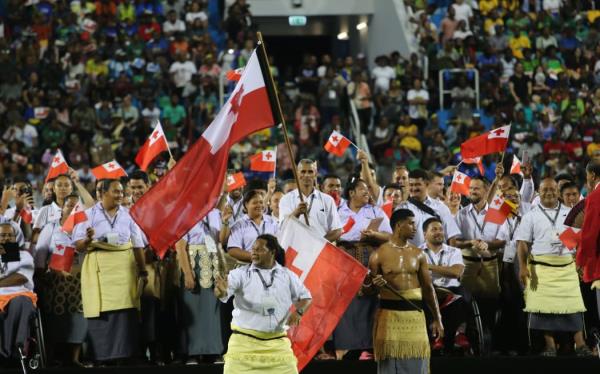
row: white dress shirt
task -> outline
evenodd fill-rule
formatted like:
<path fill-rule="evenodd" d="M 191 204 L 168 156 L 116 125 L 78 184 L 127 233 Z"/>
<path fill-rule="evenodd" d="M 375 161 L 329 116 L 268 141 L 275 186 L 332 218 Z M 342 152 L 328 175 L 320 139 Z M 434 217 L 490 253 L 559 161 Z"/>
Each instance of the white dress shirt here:
<path fill-rule="evenodd" d="M 0 287 L 0 295 L 8 295 L 21 292 L 33 291 L 34 286 L 33 281 L 34 265 L 32 256 L 26 251 L 20 250 L 20 261 L 10 262 L 3 263 L 0 258 L 0 279 L 4 279 L 10 275 L 17 273 L 27 278 L 27 282 L 18 286 Z"/>
<path fill-rule="evenodd" d="M 425 243 L 419 247 L 424 251 L 428 264 L 439 266 L 450 267 L 458 264 L 464 266 L 461 250 L 457 248 L 443 244 L 441 250 L 437 253 L 429 249 Z M 442 287 L 460 287 L 460 281 L 455 278 L 446 277 L 433 272 L 431 272 L 432 281 L 435 286 Z"/>
<path fill-rule="evenodd" d="M 309 225 L 317 231 L 320 235 L 324 236 L 330 231 L 342 228 L 336 205 L 332 197 L 313 188 L 313 192 L 308 196 L 303 196 L 304 201 L 308 204 L 308 211 Z M 298 189 L 289 192 L 282 197 L 279 204 L 279 216 L 281 221 L 291 214 L 300 202 L 299 193 Z M 304 222 L 304 218 L 298 218 Z"/>
<path fill-rule="evenodd" d="M 487 211 L 489 207 L 487 203 L 481 211 L 477 212 L 472 204 L 469 205 L 460 209 L 456 217 L 456 221 L 462 235 L 462 238 L 467 240 L 480 239 L 486 241 L 491 241 L 496 240 L 500 229 L 500 225 L 484 221 Z"/>
<path fill-rule="evenodd" d="M 270 269 L 259 268 L 252 264 L 235 269 L 230 272 L 227 279 L 228 283 L 227 295 L 220 299 L 225 302 L 234 295 L 234 306 L 232 324 L 241 328 L 265 332 L 283 332 L 284 319 L 293 303 L 305 299 L 312 299 L 309 291 L 294 273 L 276 263 L 274 267 Z"/>
<path fill-rule="evenodd" d="M 106 237 L 107 234 L 112 233 L 118 234 L 118 239 L 116 244 L 120 245 L 125 244 L 131 241 L 134 248 L 144 248 L 144 244 L 141 234 L 141 230 L 131 217 L 127 209 L 120 206 L 114 216 L 110 217 L 105 211 L 100 201 L 94 206 L 86 210 L 87 220 L 76 225 L 73 231 L 72 237 L 74 242 L 85 239 L 87 236 L 86 232 L 87 228 L 92 227 L 95 231 L 93 239 L 98 240 Z"/>
<path fill-rule="evenodd" d="M 340 239 L 347 241 L 359 241 L 361 237 L 361 231 L 366 230 L 370 224 L 371 220 L 378 218 L 381 218 L 382 220 L 379 226 L 375 231 L 388 233 L 392 233 L 388 217 L 383 210 L 379 207 L 368 204 L 360 208 L 358 212 L 354 212 L 348 207 L 347 203 L 345 203 L 339 207 L 338 212 L 343 223 L 344 227 L 348 222 L 351 217 L 355 222 L 347 232 L 343 233 Z"/>
<path fill-rule="evenodd" d="M 531 252 L 534 255 L 548 255 L 571 256 L 574 252 L 565 247 L 558 237 L 567 227 L 563 223 L 571 209 L 560 203 L 553 209 L 549 209 L 545 208 L 540 204 L 523 216 L 515 235 L 515 240 L 532 243 Z"/>

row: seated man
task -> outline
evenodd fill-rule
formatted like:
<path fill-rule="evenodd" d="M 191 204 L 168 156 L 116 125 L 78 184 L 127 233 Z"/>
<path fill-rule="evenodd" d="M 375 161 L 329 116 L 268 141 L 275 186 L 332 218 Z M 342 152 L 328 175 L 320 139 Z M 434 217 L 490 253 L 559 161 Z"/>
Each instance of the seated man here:
<path fill-rule="evenodd" d="M 15 227 L 9 223 L 0 223 L 0 345 L 0 360 L 18 358 L 19 349 L 23 347 L 29 335 L 29 322 L 34 310 L 37 298 L 33 291 L 33 280 L 34 266 L 32 256 L 17 244 Z"/>
<path fill-rule="evenodd" d="M 445 338 L 434 340 L 433 351 L 441 351 L 446 345 L 451 344 L 458 349 L 466 350 L 470 348 L 470 344 L 465 334 L 467 317 L 468 299 L 465 295 L 465 291 L 459 280 L 464 270 L 461 250 L 445 244 L 445 237 L 443 225 L 439 218 L 433 217 L 426 220 L 423 225 L 423 231 L 425 235 L 425 243 L 420 246 L 426 256 L 432 276 L 432 280 L 439 301 L 443 324 L 446 330 Z"/>

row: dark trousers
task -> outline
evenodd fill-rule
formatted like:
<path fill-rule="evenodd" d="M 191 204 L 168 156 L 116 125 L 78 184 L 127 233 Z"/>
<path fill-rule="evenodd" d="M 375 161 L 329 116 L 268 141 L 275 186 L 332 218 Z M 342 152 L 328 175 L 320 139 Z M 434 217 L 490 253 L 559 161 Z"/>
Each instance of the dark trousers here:
<path fill-rule="evenodd" d="M 3 312 L 0 313 L 0 358 L 18 358 L 18 347 L 24 347 L 30 333 L 30 321 L 33 315 L 35 308 L 30 298 L 23 296 L 17 296 L 10 301 Z"/>

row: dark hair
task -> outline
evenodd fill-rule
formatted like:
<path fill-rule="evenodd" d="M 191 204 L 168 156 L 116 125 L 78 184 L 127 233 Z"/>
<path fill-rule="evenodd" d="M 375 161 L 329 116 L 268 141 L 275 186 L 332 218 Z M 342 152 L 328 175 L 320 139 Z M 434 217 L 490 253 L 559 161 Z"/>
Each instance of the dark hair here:
<path fill-rule="evenodd" d="M 246 204 L 252 199 L 257 196 L 261 196 L 262 194 L 261 190 L 253 189 L 252 190 L 248 190 L 244 195 L 242 204 L 243 204 L 244 208 Z"/>
<path fill-rule="evenodd" d="M 348 200 L 350 199 L 350 191 L 355 191 L 359 183 L 366 183 L 365 181 L 357 177 L 352 177 L 346 185 L 344 192 L 343 197 Z"/>
<path fill-rule="evenodd" d="M 560 193 L 561 197 L 564 191 L 565 190 L 571 188 L 576 188 L 579 192 L 579 186 L 574 182 L 569 181 L 561 186 L 560 191 Z"/>
<path fill-rule="evenodd" d="M 255 240 L 261 239 L 266 241 L 266 246 L 270 251 L 274 253 L 275 257 L 275 261 L 281 265 L 281 266 L 285 266 L 285 251 L 278 242 L 277 238 L 270 234 L 260 234 Z"/>
<path fill-rule="evenodd" d="M 323 186 L 326 180 L 329 179 L 341 179 L 338 175 L 334 174 L 327 174 L 322 178 L 322 182 L 321 185 Z"/>
<path fill-rule="evenodd" d="M 518 181 L 517 177 L 515 177 L 515 175 L 510 174 L 506 174 L 504 175 L 503 175 L 502 179 L 508 179 L 514 187 L 518 189 L 520 188 L 520 184 Z"/>
<path fill-rule="evenodd" d="M 253 179 L 248 182 L 244 189 L 246 193 L 252 190 L 268 190 L 267 182 L 263 180 L 257 179 Z"/>
<path fill-rule="evenodd" d="M 142 180 L 145 184 L 149 184 L 149 178 L 147 173 L 141 170 L 135 170 L 130 174 L 129 178 L 130 182 L 132 180 Z"/>
<path fill-rule="evenodd" d="M 424 234 L 426 232 L 429 226 L 433 223 L 437 222 L 443 225 L 443 223 L 440 218 L 435 217 L 431 217 L 426 220 L 425 221 L 422 226 Z"/>
<path fill-rule="evenodd" d="M 477 180 L 480 181 L 487 187 L 489 187 L 490 183 L 485 177 L 478 175 L 471 177 L 471 183 L 473 180 Z"/>
<path fill-rule="evenodd" d="M 385 196 L 386 191 L 389 189 L 394 189 L 402 191 L 402 186 L 398 183 L 392 183 L 387 185 L 386 185 L 383 190 L 383 196 Z"/>
<path fill-rule="evenodd" d="M 116 182 L 120 184 L 121 184 L 121 181 L 118 179 L 103 179 L 99 182 L 101 183 L 101 190 L 104 194 L 104 192 L 108 192 L 112 183 Z"/>
<path fill-rule="evenodd" d="M 392 214 L 390 221 L 390 225 L 393 231 L 394 227 L 395 229 L 396 224 L 407 219 L 411 217 L 414 217 L 414 213 L 411 210 L 402 208 L 402 209 L 395 210 Z"/>
<path fill-rule="evenodd" d="M 588 173 L 592 173 L 596 175 L 596 177 L 600 177 L 600 162 L 596 161 L 590 161 L 586 166 L 586 170 Z"/>
<path fill-rule="evenodd" d="M 554 177 L 554 179 L 557 183 L 562 180 L 566 180 L 570 182 L 573 182 L 573 177 L 568 174 L 564 173 L 560 173 Z"/>
<path fill-rule="evenodd" d="M 65 197 L 65 200 L 72 198 L 75 198 L 79 199 L 81 197 L 76 193 L 72 193 L 70 194 Z"/>
<path fill-rule="evenodd" d="M 409 171 L 409 179 L 422 179 L 426 182 L 430 182 L 430 176 L 428 172 L 422 169 L 414 169 L 416 170 Z"/>

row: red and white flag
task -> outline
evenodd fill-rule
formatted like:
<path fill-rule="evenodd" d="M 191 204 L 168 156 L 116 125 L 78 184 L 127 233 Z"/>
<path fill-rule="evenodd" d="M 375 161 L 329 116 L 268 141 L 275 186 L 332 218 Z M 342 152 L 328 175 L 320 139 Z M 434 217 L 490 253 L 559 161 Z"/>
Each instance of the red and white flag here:
<path fill-rule="evenodd" d="M 151 162 L 159 155 L 163 152 L 168 150 L 168 144 L 160 122 L 158 122 L 156 126 L 144 144 L 140 149 L 135 159 L 136 164 L 140 167 L 141 170 L 146 171 Z"/>
<path fill-rule="evenodd" d="M 226 76 L 226 78 L 230 81 L 239 81 L 242 75 L 244 68 L 238 68 L 236 69 L 227 71 Z"/>
<path fill-rule="evenodd" d="M 27 224 L 31 224 L 33 220 L 33 214 L 31 209 L 29 206 L 25 206 L 19 213 L 19 215 L 23 221 L 23 222 Z"/>
<path fill-rule="evenodd" d="M 84 222 L 88 219 L 83 206 L 79 201 L 72 210 L 70 214 L 62 225 L 62 229 L 64 232 L 71 233 L 76 225 L 82 222 Z"/>
<path fill-rule="evenodd" d="M 119 179 L 120 177 L 127 176 L 127 174 L 125 171 L 116 160 L 114 160 L 94 168 L 91 171 L 97 180 L 108 179 Z"/>
<path fill-rule="evenodd" d="M 504 223 L 507 219 L 513 210 L 513 208 L 510 203 L 498 194 L 496 194 L 489 206 L 485 217 L 483 222 L 487 222 L 494 223 L 500 225 Z"/>
<path fill-rule="evenodd" d="M 346 233 L 350 231 L 355 224 L 356 223 L 353 217 L 349 217 L 342 229 L 343 233 Z"/>
<path fill-rule="evenodd" d="M 391 216 L 393 212 L 393 201 L 389 200 L 390 201 L 386 201 L 382 206 L 381 204 L 381 208 L 389 219 Z"/>
<path fill-rule="evenodd" d="M 522 174 L 521 171 L 521 163 L 517 156 L 515 155 L 513 155 L 513 159 L 510 171 L 510 174 Z"/>
<path fill-rule="evenodd" d="M 464 142 L 461 146 L 461 154 L 463 158 L 473 158 L 499 152 L 503 152 L 506 148 L 509 137 L 511 125 L 507 125 L 493 130 L 472 138 Z"/>
<path fill-rule="evenodd" d="M 69 170 L 69 167 L 61 151 L 59 149 L 52 160 L 49 171 L 45 180 L 46 182 L 59 176 L 60 175 L 67 174 Z"/>
<path fill-rule="evenodd" d="M 264 150 L 250 157 L 250 170 L 254 171 L 263 172 L 274 172 L 276 167 L 276 151 L 272 150 Z"/>
<path fill-rule="evenodd" d="M 564 245 L 570 250 L 575 250 L 579 244 L 581 240 L 581 230 L 576 228 L 571 227 L 567 227 L 567 229 L 560 234 L 559 238 Z"/>
<path fill-rule="evenodd" d="M 229 97 L 213 121 L 199 139 L 166 175 L 134 204 L 130 211 L 131 215 L 147 236 L 151 246 L 161 258 L 167 250 L 198 222 L 208 214 L 219 200 L 227 168 L 229 151 L 234 144 L 253 133 L 274 125 L 280 122 L 277 113 L 273 111 L 270 98 L 275 95 L 268 73 L 268 67 L 264 50 L 261 45 L 250 57 L 240 79 Z"/>
<path fill-rule="evenodd" d="M 482 158 L 480 157 L 476 157 L 474 158 L 467 158 L 463 159 L 463 163 L 468 164 L 476 164 L 481 175 L 483 176 L 485 173 L 484 166 L 483 168 Z"/>
<path fill-rule="evenodd" d="M 61 271 L 70 272 L 73 262 L 75 254 L 75 248 L 70 246 L 57 245 L 51 256 L 50 261 L 48 267 L 56 271 Z"/>
<path fill-rule="evenodd" d="M 455 170 L 451 184 L 451 191 L 463 195 L 468 196 L 470 187 L 471 179 L 468 175 L 461 172 L 457 170 Z"/>
<path fill-rule="evenodd" d="M 43 119 L 47 118 L 50 112 L 50 108 L 48 107 L 35 107 L 34 110 L 34 118 L 39 119 Z"/>
<path fill-rule="evenodd" d="M 334 329 L 352 300 L 356 296 L 367 273 L 367 269 L 352 257 L 332 244 L 294 217 L 290 217 L 284 221 L 279 233 L 278 238 L 281 245 L 286 251 L 286 266 L 297 275 L 311 293 L 312 299 L 311 307 L 301 319 L 299 326 L 291 328 L 288 332 L 294 353 L 298 360 L 298 369 L 302 370 L 323 345 Z"/>
<path fill-rule="evenodd" d="M 351 144 L 350 140 L 340 133 L 334 130 L 330 136 L 327 142 L 324 146 L 324 149 L 328 152 L 333 154 L 339 157 L 343 156 L 346 150 Z"/>
<path fill-rule="evenodd" d="M 238 173 L 228 175 L 227 178 L 227 192 L 230 192 L 237 189 L 242 188 L 246 185 L 246 181 L 243 173 L 242 172 L 238 172 Z"/>

